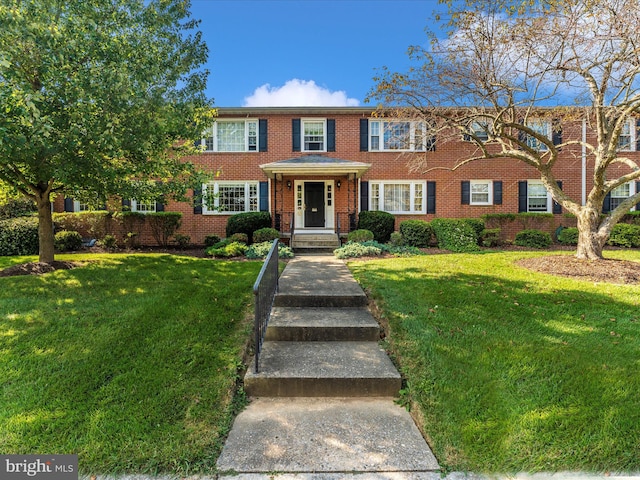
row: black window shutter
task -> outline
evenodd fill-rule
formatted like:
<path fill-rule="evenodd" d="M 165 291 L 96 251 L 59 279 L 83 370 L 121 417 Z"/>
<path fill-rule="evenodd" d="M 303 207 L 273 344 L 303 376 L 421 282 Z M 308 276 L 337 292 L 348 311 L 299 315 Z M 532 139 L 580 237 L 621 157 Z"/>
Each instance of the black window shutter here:
<path fill-rule="evenodd" d="M 552 124 L 552 143 L 556 146 L 562 143 L 563 134 L 561 121 L 558 119 L 553 119 Z"/>
<path fill-rule="evenodd" d="M 73 198 L 65 197 L 64 200 L 64 211 L 67 212 L 74 212 L 74 202 Z"/>
<path fill-rule="evenodd" d="M 518 213 L 528 212 L 528 181 L 518 181 Z"/>
<path fill-rule="evenodd" d="M 193 192 L 194 206 L 193 213 L 197 215 L 202 214 L 203 212 L 203 207 L 202 188 L 194 188 Z"/>
<path fill-rule="evenodd" d="M 436 214 L 436 181 L 427 181 L 427 214 Z"/>
<path fill-rule="evenodd" d="M 327 119 L 327 152 L 336 152 L 335 131 L 335 119 Z"/>
<path fill-rule="evenodd" d="M 640 192 L 640 181 L 637 181 L 636 184 L 636 194 Z M 640 211 L 640 202 L 636 204 L 636 211 Z"/>
<path fill-rule="evenodd" d="M 360 181 L 360 211 L 369 211 L 369 194 L 368 181 Z"/>
<path fill-rule="evenodd" d="M 157 201 L 156 204 L 156 212 L 164 212 L 164 206 L 165 208 L 163 201 Z"/>
<path fill-rule="evenodd" d="M 269 193 L 268 184 L 267 180 L 259 183 L 259 211 L 269 211 L 269 202 L 268 204 L 269 197 Z"/>
<path fill-rule="evenodd" d="M 126 208 L 128 210 L 130 210 L 131 205 L 131 201 L 128 199 L 122 199 L 122 206 Z"/>
<path fill-rule="evenodd" d="M 552 210 L 554 214 L 561 214 L 562 212 L 562 205 L 554 200 Z M 562 190 L 562 181 L 557 181 L 557 183 L 560 189 Z"/>
<path fill-rule="evenodd" d="M 502 205 L 503 186 L 503 182 L 501 181 L 494 181 L 493 184 L 493 204 L 496 205 Z"/>
<path fill-rule="evenodd" d="M 461 204 L 464 205 L 469 205 L 470 203 L 470 181 L 461 181 Z"/>
<path fill-rule="evenodd" d="M 368 143 L 369 141 L 368 137 L 369 137 L 368 129 L 369 125 L 369 120 L 364 118 L 360 120 L 360 152 L 364 152 L 368 151 L 369 147 Z"/>
<path fill-rule="evenodd" d="M 602 212 L 605 213 L 609 213 L 611 210 L 611 192 L 609 192 L 605 197 L 603 203 L 603 207 Z"/>
<path fill-rule="evenodd" d="M 436 151 L 436 136 L 434 135 L 426 139 L 426 150 L 428 151 L 432 151 L 432 152 Z"/>
<path fill-rule="evenodd" d="M 292 150 L 295 152 L 301 152 L 301 119 L 292 119 L 292 146 L 293 144 Z"/>
<path fill-rule="evenodd" d="M 467 142 L 471 142 L 472 140 L 472 136 L 468 133 L 463 133 L 463 141 Z"/>
<path fill-rule="evenodd" d="M 259 144 L 258 148 L 260 152 L 268 152 L 268 145 L 267 141 L 268 137 L 268 127 L 266 119 L 259 119 Z"/>

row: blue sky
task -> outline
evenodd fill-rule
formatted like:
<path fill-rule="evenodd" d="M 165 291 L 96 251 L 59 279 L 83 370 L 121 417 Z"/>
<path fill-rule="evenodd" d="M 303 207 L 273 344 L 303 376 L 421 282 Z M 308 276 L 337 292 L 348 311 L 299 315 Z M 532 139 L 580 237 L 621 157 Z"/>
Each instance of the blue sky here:
<path fill-rule="evenodd" d="M 386 65 L 394 71 L 404 71 L 410 66 L 406 52 L 409 45 L 426 43 L 425 27 L 435 27 L 433 12 L 439 7 L 436 0 L 192 0 L 191 16 L 202 21 L 200 29 L 209 48 L 209 59 L 207 67 L 210 71 L 207 93 L 217 107 L 295 105 L 364 105 L 364 99 L 372 86 L 376 70 Z"/>

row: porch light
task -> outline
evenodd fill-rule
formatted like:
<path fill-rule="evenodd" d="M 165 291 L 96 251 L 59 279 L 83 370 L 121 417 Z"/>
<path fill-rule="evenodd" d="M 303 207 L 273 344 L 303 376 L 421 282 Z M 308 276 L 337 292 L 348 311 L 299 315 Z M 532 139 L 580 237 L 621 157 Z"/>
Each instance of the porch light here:
<path fill-rule="evenodd" d="M 340 189 L 341 185 L 341 181 L 339 179 L 336 184 L 338 189 Z"/>
<path fill-rule="evenodd" d="M 292 183 L 289 179 L 286 184 L 289 191 L 290 189 L 291 191 L 292 185 Z"/>

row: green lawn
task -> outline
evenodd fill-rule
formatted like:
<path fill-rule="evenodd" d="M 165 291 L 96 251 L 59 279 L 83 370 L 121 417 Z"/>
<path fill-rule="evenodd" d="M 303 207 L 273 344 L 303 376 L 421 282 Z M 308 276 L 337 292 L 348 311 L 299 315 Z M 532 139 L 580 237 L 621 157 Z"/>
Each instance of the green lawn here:
<path fill-rule="evenodd" d="M 590 471 L 640 471 L 640 287 L 590 283 L 531 272 L 513 265 L 517 259 L 539 253 L 504 253 L 436 255 L 349 263 L 351 269 L 376 302 L 391 331 L 388 344 L 408 383 L 401 400 L 411 405 L 443 469 L 494 472 L 583 470 Z M 615 251 L 605 256 L 640 261 L 640 251 Z"/>
<path fill-rule="evenodd" d="M 249 317 L 253 284 L 261 266 L 261 262 L 229 262 L 168 255 L 116 255 L 60 256 L 56 259 L 92 260 L 85 267 L 38 276 L 0 278 L 0 451 L 4 453 L 39 453 L 78 454 L 81 474 L 169 472 L 182 475 L 214 469 L 223 437 L 228 430 L 234 406 L 232 397 L 244 347 L 250 333 Z M 0 268 L 35 258 L 0 257 Z"/>

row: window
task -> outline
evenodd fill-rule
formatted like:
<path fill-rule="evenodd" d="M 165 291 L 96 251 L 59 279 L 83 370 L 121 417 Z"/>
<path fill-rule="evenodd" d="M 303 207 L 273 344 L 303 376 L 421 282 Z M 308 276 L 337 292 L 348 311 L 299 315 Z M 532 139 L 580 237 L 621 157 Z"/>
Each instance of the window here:
<path fill-rule="evenodd" d="M 536 120 L 531 120 L 527 123 L 527 127 L 542 136 L 551 139 L 552 137 L 552 122 L 545 120 L 538 119 Z M 526 138 L 526 143 L 528 147 L 534 150 L 540 151 L 544 151 L 548 150 L 548 146 L 537 138 L 529 135 Z"/>
<path fill-rule="evenodd" d="M 493 182 L 488 180 L 471 180 L 470 183 L 470 205 L 491 205 L 493 202 L 492 194 L 493 194 L 492 190 Z"/>
<path fill-rule="evenodd" d="M 73 211 L 76 212 L 90 211 L 91 209 L 90 205 L 87 203 L 82 202 L 78 200 L 74 200 L 73 203 Z"/>
<path fill-rule="evenodd" d="M 550 212 L 551 196 L 548 194 L 546 189 L 542 182 L 537 180 L 528 181 L 527 190 L 527 212 Z"/>
<path fill-rule="evenodd" d="M 232 214 L 246 212 L 258 211 L 258 182 L 218 182 L 203 185 L 203 214 Z"/>
<path fill-rule="evenodd" d="M 417 213 L 425 213 L 425 182 L 391 182 L 370 182 L 370 210 L 383 210 L 390 213 L 402 214 Z"/>
<path fill-rule="evenodd" d="M 217 120 L 210 129 L 204 132 L 204 137 L 201 142 L 206 151 L 223 152 L 237 152 L 258 151 L 258 146 L 259 124 L 258 120 Z"/>
<path fill-rule="evenodd" d="M 325 120 L 302 120 L 303 151 L 326 151 L 325 142 Z"/>
<path fill-rule="evenodd" d="M 470 123 L 469 127 L 470 133 L 482 142 L 488 141 L 490 129 L 491 121 L 490 119 L 482 117 L 475 120 Z M 469 137 L 468 140 L 472 140 Z"/>
<path fill-rule="evenodd" d="M 398 121 L 391 121 L 371 120 L 369 126 L 369 151 L 424 151 L 433 148 L 433 138 L 428 135 L 426 126 L 424 122 Z"/>
<path fill-rule="evenodd" d="M 610 210 L 614 210 L 616 208 L 625 200 L 629 197 L 635 194 L 634 187 L 634 183 L 627 183 L 614 188 L 610 193 Z"/>
<path fill-rule="evenodd" d="M 634 128 L 635 120 L 629 119 L 624 125 L 621 133 L 618 139 L 618 150 L 623 151 L 634 151 L 636 143 L 636 129 Z"/>
<path fill-rule="evenodd" d="M 131 201 L 131 211 L 136 212 L 145 213 L 156 212 L 156 202 L 152 201 L 140 201 L 133 199 Z"/>

